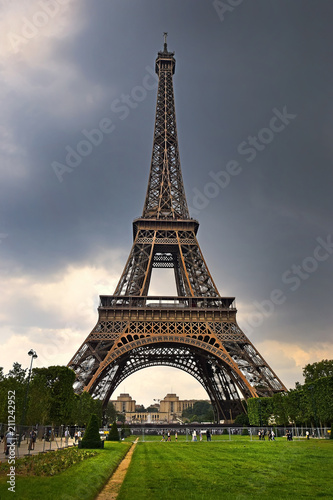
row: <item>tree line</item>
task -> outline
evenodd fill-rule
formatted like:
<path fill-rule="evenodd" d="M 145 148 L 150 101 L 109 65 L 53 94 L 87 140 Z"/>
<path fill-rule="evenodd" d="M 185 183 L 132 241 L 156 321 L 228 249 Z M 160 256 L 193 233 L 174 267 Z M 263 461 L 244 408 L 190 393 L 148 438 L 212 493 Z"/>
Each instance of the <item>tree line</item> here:
<path fill-rule="evenodd" d="M 278 393 L 273 395 L 273 397 L 259 398 L 252 398 L 247 400 L 249 424 L 255 426 L 268 425 L 272 423 L 283 426 L 293 424 L 297 426 L 320 427 L 330 427 L 333 422 L 333 360 L 323 360 L 316 363 L 306 365 L 303 370 L 304 384 L 296 383 L 295 389 L 291 389 L 286 393 Z"/>
<path fill-rule="evenodd" d="M 27 392 L 28 380 L 27 369 L 23 369 L 20 363 L 14 363 L 12 368 L 5 376 L 2 368 L 0 368 L 0 423 L 8 423 L 8 406 L 7 399 L 8 391 L 15 391 L 15 417 L 16 425 L 21 424 L 25 405 L 25 413 L 24 424 L 28 426 L 39 424 L 56 426 L 61 425 L 77 425 L 84 428 L 87 424 L 92 413 L 96 414 L 100 422 L 102 422 L 103 413 L 101 401 L 92 397 L 89 393 L 75 394 L 73 387 L 75 372 L 65 366 L 52 366 L 45 368 L 36 368 L 32 370 L 26 404 L 24 404 Z M 104 423 L 112 422 L 118 418 L 113 404 L 110 402 L 104 416 Z"/>

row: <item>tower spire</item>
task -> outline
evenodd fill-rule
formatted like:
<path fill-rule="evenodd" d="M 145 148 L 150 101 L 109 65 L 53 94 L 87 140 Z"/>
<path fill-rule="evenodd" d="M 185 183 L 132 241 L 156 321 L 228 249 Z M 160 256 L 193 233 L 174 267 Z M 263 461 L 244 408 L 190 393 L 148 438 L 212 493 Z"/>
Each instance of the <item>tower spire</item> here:
<path fill-rule="evenodd" d="M 173 77 L 176 62 L 174 56 L 174 52 L 167 51 L 167 33 L 164 33 L 164 52 L 159 52 L 156 59 L 155 70 L 159 78 L 158 85 L 155 120 L 153 146 L 149 179 L 145 202 L 142 217 L 152 219 L 189 219 L 190 217 L 183 184 L 180 161 L 177 132 L 173 84 Z"/>

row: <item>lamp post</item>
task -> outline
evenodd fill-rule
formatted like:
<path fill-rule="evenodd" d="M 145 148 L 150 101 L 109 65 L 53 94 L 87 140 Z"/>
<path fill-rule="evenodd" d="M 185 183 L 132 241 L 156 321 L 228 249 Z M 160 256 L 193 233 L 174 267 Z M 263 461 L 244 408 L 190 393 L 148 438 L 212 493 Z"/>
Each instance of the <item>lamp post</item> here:
<path fill-rule="evenodd" d="M 28 396 L 30 380 L 31 377 L 33 360 L 34 359 L 38 357 L 36 352 L 32 348 L 28 353 L 29 356 L 31 356 L 31 360 L 30 367 L 28 375 L 27 386 L 24 399 L 23 410 L 20 429 L 19 436 L 18 446 L 20 446 L 21 442 L 22 432 L 24 424 L 25 426 L 26 413 L 26 409 Z"/>

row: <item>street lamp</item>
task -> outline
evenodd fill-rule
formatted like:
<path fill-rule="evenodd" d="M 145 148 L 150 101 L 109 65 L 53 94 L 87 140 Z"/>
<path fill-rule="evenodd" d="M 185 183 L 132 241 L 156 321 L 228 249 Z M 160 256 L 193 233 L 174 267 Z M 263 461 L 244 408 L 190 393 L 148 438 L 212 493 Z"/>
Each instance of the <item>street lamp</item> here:
<path fill-rule="evenodd" d="M 34 359 L 38 357 L 36 352 L 32 349 L 30 349 L 28 353 L 29 356 L 31 356 L 31 360 L 30 367 L 28 375 L 27 386 L 24 400 L 22 417 L 21 422 L 18 445 L 19 447 L 21 443 L 21 441 L 23 427 L 25 423 L 26 413 L 26 409 L 28 396 L 30 380 L 31 377 L 33 360 Z"/>

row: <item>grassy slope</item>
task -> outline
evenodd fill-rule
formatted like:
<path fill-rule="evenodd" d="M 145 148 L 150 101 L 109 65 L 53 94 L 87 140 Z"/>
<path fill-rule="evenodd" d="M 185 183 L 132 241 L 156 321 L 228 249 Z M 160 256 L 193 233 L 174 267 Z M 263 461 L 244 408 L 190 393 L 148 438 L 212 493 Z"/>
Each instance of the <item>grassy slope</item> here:
<path fill-rule="evenodd" d="M 136 447 L 130 467 L 117 500 L 142 499 L 177 499 L 233 500 L 240 499 L 309 499 L 319 498 L 332 499 L 333 442 L 312 440 L 287 442 L 281 439 L 275 442 L 244 441 L 240 442 L 204 442 L 139 443 Z"/>
<path fill-rule="evenodd" d="M 97 494 L 110 476 L 129 448 L 131 443 L 111 443 L 105 442 L 105 450 L 98 450 L 98 455 L 88 459 L 70 468 L 58 475 L 51 477 L 17 477 L 16 484 L 16 493 L 14 494 L 8 491 L 5 477 L 0 479 L 0 496 L 1 500 L 15 497 L 21 500 L 89 500 L 94 499 Z"/>

